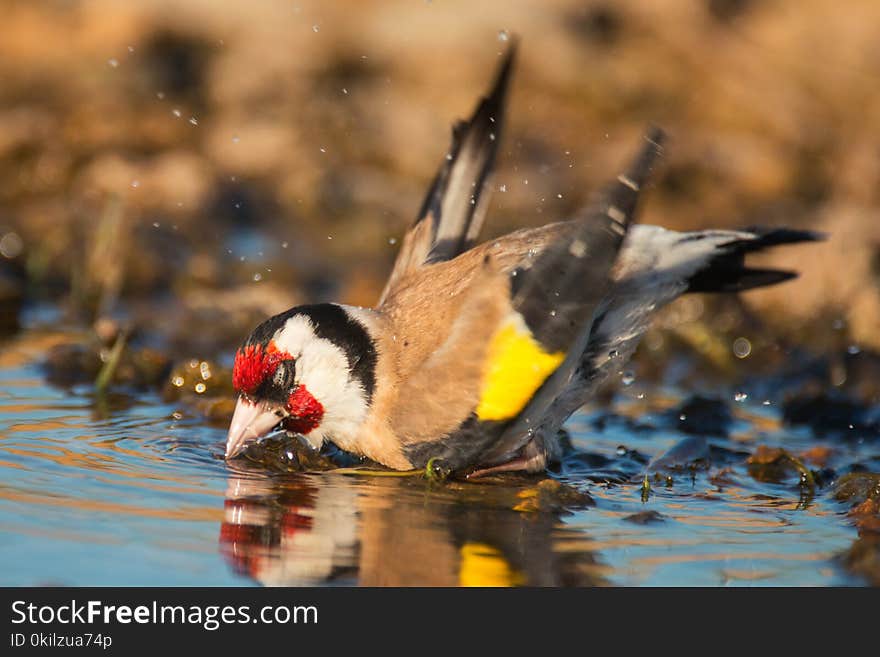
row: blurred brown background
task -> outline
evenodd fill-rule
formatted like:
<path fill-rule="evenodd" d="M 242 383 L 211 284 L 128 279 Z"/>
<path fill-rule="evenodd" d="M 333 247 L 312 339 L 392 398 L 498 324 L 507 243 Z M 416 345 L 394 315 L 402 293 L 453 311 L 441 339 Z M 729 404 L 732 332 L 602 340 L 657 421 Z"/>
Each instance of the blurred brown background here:
<path fill-rule="evenodd" d="M 584 202 L 630 156 L 646 123 L 657 122 L 671 133 L 666 161 L 644 205 L 641 221 L 676 228 L 783 224 L 829 231 L 830 242 L 782 250 L 773 263 L 803 272 L 796 282 L 746 295 L 739 309 L 778 331 L 821 343 L 832 325 L 863 348 L 880 346 L 880 220 L 877 215 L 880 180 L 880 5 L 874 0 L 732 0 L 467 2 L 463 1 L 151 0 L 4 0 L 0 30 L 0 245 L 8 280 L 27 281 L 23 292 L 9 291 L 9 298 L 73 300 L 73 305 L 106 314 L 124 305 L 172 335 L 188 332 L 187 344 L 223 346 L 241 339 L 255 321 L 302 300 L 334 298 L 359 305 L 374 302 L 400 240 L 448 144 L 451 121 L 467 114 L 486 87 L 509 34 L 521 36 L 521 49 L 488 228 L 490 233 L 561 218 Z M 229 328 L 200 343 L 190 334 L 211 325 Z"/>

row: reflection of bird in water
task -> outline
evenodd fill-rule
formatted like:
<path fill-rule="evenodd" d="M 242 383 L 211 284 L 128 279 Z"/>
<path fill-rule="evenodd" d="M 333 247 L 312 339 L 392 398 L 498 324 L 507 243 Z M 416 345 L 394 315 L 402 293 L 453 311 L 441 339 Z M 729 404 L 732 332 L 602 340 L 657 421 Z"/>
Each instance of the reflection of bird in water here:
<path fill-rule="evenodd" d="M 561 491 L 557 482 L 528 482 L 519 487 L 508 485 L 465 485 L 460 488 L 426 488 L 424 480 L 377 477 L 356 477 L 332 475 L 272 475 L 249 473 L 231 477 L 228 483 L 225 518 L 220 531 L 221 550 L 236 571 L 266 585 L 315 585 L 335 582 L 371 586 L 561 586 L 602 584 L 594 556 L 559 527 L 563 495 L 576 496 L 572 491 Z M 566 550 L 558 550 L 560 541 L 566 541 Z"/>
<path fill-rule="evenodd" d="M 661 153 L 662 132 L 651 129 L 627 171 L 614 179 L 603 199 L 570 219 L 511 233 L 477 245 L 492 189 L 490 179 L 500 139 L 515 50 L 512 46 L 502 59 L 495 84 L 468 121 L 456 125 L 452 143 L 416 220 L 404 239 L 379 305 L 372 309 L 330 304 L 300 306 L 268 319 L 251 333 L 236 355 L 232 381 L 240 394 L 228 433 L 226 455 L 231 460 L 277 427 L 300 435 L 316 449 L 326 442 L 399 471 L 429 467 L 435 473 L 475 476 L 498 470 L 540 471 L 561 455 L 556 433 L 568 417 L 594 396 L 599 384 L 626 364 L 657 310 L 687 292 L 733 292 L 778 283 L 794 276 L 791 272 L 749 268 L 745 255 L 778 245 L 818 239 L 815 233 L 782 229 L 711 230 L 683 233 L 634 223 L 639 198 Z"/>
<path fill-rule="evenodd" d="M 289 479 L 286 486 L 277 486 L 269 476 L 234 476 L 229 479 L 225 505 L 225 519 L 221 527 L 220 543 L 235 571 L 269 585 L 283 585 L 324 582 L 351 572 L 356 563 L 357 525 L 355 512 L 356 494 L 350 487 L 330 485 L 319 488 L 306 476 Z"/>

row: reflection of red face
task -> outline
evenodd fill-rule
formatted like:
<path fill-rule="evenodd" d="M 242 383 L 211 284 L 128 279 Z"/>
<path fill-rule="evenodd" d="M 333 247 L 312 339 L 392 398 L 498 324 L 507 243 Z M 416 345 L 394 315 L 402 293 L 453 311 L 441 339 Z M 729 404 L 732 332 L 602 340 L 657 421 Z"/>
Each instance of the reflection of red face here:
<path fill-rule="evenodd" d="M 254 577 L 258 577 L 259 563 L 256 557 L 257 548 L 262 544 L 264 529 L 261 525 L 236 524 L 225 520 L 221 525 L 219 542 L 221 547 L 221 551 L 237 574 Z M 225 504 L 228 518 L 230 509 L 237 513 L 248 503 L 227 500 Z"/>
<path fill-rule="evenodd" d="M 314 504 L 310 494 L 302 495 L 301 504 L 285 504 L 279 515 L 275 502 L 280 500 L 226 499 L 225 504 L 225 520 L 221 525 L 219 541 L 221 551 L 236 573 L 260 580 L 263 568 L 269 559 L 279 556 L 284 543 L 291 540 L 297 533 L 312 532 Z"/>

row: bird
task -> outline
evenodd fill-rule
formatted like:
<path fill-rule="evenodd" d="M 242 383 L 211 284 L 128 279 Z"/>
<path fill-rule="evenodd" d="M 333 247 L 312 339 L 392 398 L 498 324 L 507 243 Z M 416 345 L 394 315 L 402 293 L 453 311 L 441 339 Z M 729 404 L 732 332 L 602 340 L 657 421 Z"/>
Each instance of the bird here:
<path fill-rule="evenodd" d="M 628 362 L 656 312 L 682 294 L 744 291 L 793 279 L 797 272 L 747 266 L 746 255 L 774 247 L 825 238 L 818 232 L 785 228 L 712 229 L 684 232 L 634 222 L 641 197 L 663 152 L 665 132 L 650 125 L 628 167 L 607 185 L 602 194 L 570 218 L 478 242 L 493 189 L 492 178 L 518 44 L 513 39 L 502 57 L 489 92 L 480 98 L 469 120 L 454 123 L 450 146 L 404 239 L 378 303 L 370 309 L 334 303 L 300 305 L 267 319 L 253 330 L 235 354 L 232 376 L 237 399 L 226 442 L 226 460 L 240 456 L 248 446 L 279 430 L 300 436 L 315 451 L 327 444 L 395 471 L 423 470 L 435 476 L 473 478 L 504 472 L 540 473 L 561 457 L 560 430 L 567 419 L 594 396 L 599 386 Z"/>

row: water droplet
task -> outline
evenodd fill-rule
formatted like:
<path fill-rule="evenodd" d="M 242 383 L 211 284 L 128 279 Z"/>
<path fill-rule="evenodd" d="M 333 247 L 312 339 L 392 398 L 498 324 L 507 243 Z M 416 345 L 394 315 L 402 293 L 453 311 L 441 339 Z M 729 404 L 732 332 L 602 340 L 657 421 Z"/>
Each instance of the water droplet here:
<path fill-rule="evenodd" d="M 319 149 L 321 153 L 325 153 L 327 152 L 325 148 L 323 147 L 322 147 Z"/>
<path fill-rule="evenodd" d="M 637 395 L 637 399 L 642 400 L 645 398 L 645 393 L 640 393 Z"/>
<path fill-rule="evenodd" d="M 506 194 L 507 188 L 506 184 L 501 184 L 499 187 L 499 191 Z"/>
<path fill-rule="evenodd" d="M 556 310 L 552 310 L 551 309 L 550 314 L 551 317 L 555 317 L 557 313 L 556 314 Z"/>
<path fill-rule="evenodd" d="M 155 228 L 159 228 L 160 227 L 160 223 L 158 222 L 153 222 L 152 226 Z"/>
<path fill-rule="evenodd" d="M 287 249 L 289 245 L 290 244 L 286 241 L 285 241 L 281 243 L 281 247 L 284 249 Z"/>
<path fill-rule="evenodd" d="M 202 361 L 199 367 L 201 376 L 204 380 L 211 379 L 211 373 L 210 366 L 208 362 Z"/>
<path fill-rule="evenodd" d="M 528 185 L 529 183 L 528 179 L 524 179 L 523 181 L 525 185 Z"/>
<path fill-rule="evenodd" d="M 180 118 L 182 115 L 182 111 L 176 108 L 174 109 L 172 109 L 172 113 L 176 118 Z"/>
<path fill-rule="evenodd" d="M 616 454 L 619 456 L 624 456 L 627 452 L 627 448 L 623 445 L 619 445 L 616 449 Z"/>
<path fill-rule="evenodd" d="M 679 420 L 681 421 L 685 421 L 687 418 L 686 414 L 683 413 L 679 415 Z"/>
<path fill-rule="evenodd" d="M 636 378 L 634 373 L 628 370 L 624 372 L 622 376 L 621 381 L 624 386 L 629 386 L 634 383 Z"/>
<path fill-rule="evenodd" d="M 196 126 L 198 125 L 198 121 L 195 116 L 191 116 L 188 121 L 188 122 L 194 126 Z"/>
<path fill-rule="evenodd" d="M 498 40 L 502 42 L 505 42 L 509 40 L 509 34 L 507 30 L 500 30 L 497 35 Z"/>
<path fill-rule="evenodd" d="M 262 274 L 258 272 L 253 274 L 253 281 L 256 282 L 260 282 L 262 279 Z"/>
<path fill-rule="evenodd" d="M 172 383 L 175 387 L 179 387 L 183 386 L 184 382 L 184 378 L 180 376 L 176 376 L 172 379 Z"/>
<path fill-rule="evenodd" d="M 116 58 L 112 58 L 108 60 L 108 64 L 113 68 L 118 68 L 119 64 L 118 60 Z"/>
<path fill-rule="evenodd" d="M 130 186 L 133 188 L 138 188 L 140 185 L 140 181 L 136 179 L 131 181 Z"/>
<path fill-rule="evenodd" d="M 861 350 L 859 346 L 854 344 L 850 345 L 847 349 L 847 353 L 851 355 L 855 355 L 859 354 Z"/>
<path fill-rule="evenodd" d="M 762 402 L 762 405 L 766 406 L 770 406 L 771 405 L 771 401 L 768 399 L 767 399 Z"/>
<path fill-rule="evenodd" d="M 161 100 L 165 98 L 165 93 L 161 91 L 160 91 L 156 93 L 157 98 Z"/>
<path fill-rule="evenodd" d="M 748 398 L 748 394 L 744 392 L 736 392 L 734 396 L 734 400 L 737 402 L 743 402 Z"/>
<path fill-rule="evenodd" d="M 129 53 L 133 53 L 135 52 L 135 48 L 133 46 L 129 45 L 127 48 L 127 49 Z"/>
<path fill-rule="evenodd" d="M 317 24 L 314 24 L 312 27 L 313 32 L 318 33 L 320 28 L 321 27 Z"/>
<path fill-rule="evenodd" d="M 175 420 L 179 420 L 183 418 L 183 414 L 179 411 L 174 411 L 172 414 L 172 418 Z"/>
<path fill-rule="evenodd" d="M 237 135 L 233 135 L 232 139 L 232 143 L 234 143 L 236 144 L 240 142 L 240 137 Z"/>
<path fill-rule="evenodd" d="M 737 358 L 744 359 L 750 355 L 752 348 L 750 341 L 743 337 L 738 337 L 733 344 L 733 352 Z"/>
<path fill-rule="evenodd" d="M 242 207 L 242 203 L 241 201 L 237 201 L 233 204 L 236 209 L 240 209 Z"/>
<path fill-rule="evenodd" d="M 390 245 L 394 245 L 397 243 L 397 239 L 393 237 L 389 238 L 388 242 Z"/>
<path fill-rule="evenodd" d="M 489 135 L 490 141 L 494 141 L 496 138 L 496 137 L 495 133 L 490 133 Z"/>
<path fill-rule="evenodd" d="M 563 197 L 564 196 L 560 193 L 558 193 L 557 196 L 557 198 L 562 199 Z"/>
<path fill-rule="evenodd" d="M 23 248 L 23 241 L 17 233 L 13 232 L 9 232 L 0 237 L 0 254 L 9 259 L 17 257 L 21 252 Z"/>
<path fill-rule="evenodd" d="M 205 384 L 202 382 L 200 382 L 195 385 L 194 389 L 196 393 L 201 394 L 205 392 L 207 388 Z"/>

